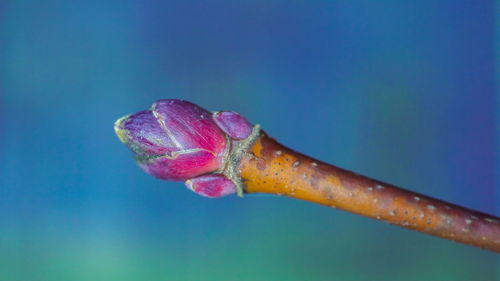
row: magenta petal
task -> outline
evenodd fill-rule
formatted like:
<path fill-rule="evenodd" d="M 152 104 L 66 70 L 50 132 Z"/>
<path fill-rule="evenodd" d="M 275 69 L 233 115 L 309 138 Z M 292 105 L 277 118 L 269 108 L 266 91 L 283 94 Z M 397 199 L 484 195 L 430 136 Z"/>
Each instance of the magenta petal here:
<path fill-rule="evenodd" d="M 222 131 L 212 119 L 210 112 L 192 103 L 186 101 L 171 99 L 163 99 L 155 102 L 152 107 L 153 115 L 154 113 L 160 123 L 163 123 L 180 149 L 188 149 L 201 147 L 216 154 L 223 152 L 225 148 L 226 139 Z"/>
<path fill-rule="evenodd" d="M 190 189 L 196 193 L 205 197 L 214 198 L 222 197 L 231 194 L 236 193 L 235 184 L 225 176 L 221 174 L 209 174 L 190 179 L 185 182 L 185 185 Z"/>
<path fill-rule="evenodd" d="M 244 117 L 239 114 L 235 112 L 225 111 L 215 112 L 213 118 L 217 125 L 228 135 L 232 138 L 239 140 L 247 138 L 251 134 L 252 126 Z"/>
<path fill-rule="evenodd" d="M 148 159 L 144 159 L 138 158 L 137 161 L 140 167 L 147 173 L 155 177 L 166 180 L 179 181 L 185 180 L 196 176 L 215 171 L 222 165 L 223 158 L 217 158 L 209 152 L 203 150 L 173 155 L 177 158 L 172 159 L 167 156 L 159 156 L 158 158 Z"/>

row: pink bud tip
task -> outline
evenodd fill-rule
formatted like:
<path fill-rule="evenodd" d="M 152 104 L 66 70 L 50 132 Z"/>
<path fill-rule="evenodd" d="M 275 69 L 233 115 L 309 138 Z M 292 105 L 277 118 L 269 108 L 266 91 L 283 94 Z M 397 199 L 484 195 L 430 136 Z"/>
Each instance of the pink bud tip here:
<path fill-rule="evenodd" d="M 223 175 L 221 174 L 209 174 L 190 179 L 185 182 L 185 185 L 190 189 L 196 193 L 205 197 L 212 198 L 216 198 L 225 196 L 231 194 L 236 193 L 236 188 L 234 183 Z"/>
<path fill-rule="evenodd" d="M 223 165 L 224 155 L 227 145 L 226 137 L 223 131 L 219 128 L 211 117 L 211 113 L 196 105 L 186 101 L 170 99 L 156 101 L 150 110 L 142 111 L 119 119 L 115 124 L 115 131 L 121 141 L 129 147 L 134 153 L 139 166 L 147 173 L 156 177 L 167 180 L 184 180 L 204 174 L 216 171 Z"/>
<path fill-rule="evenodd" d="M 232 138 L 239 140 L 247 138 L 251 134 L 252 130 L 252 126 L 244 117 L 239 114 L 235 112 L 225 111 L 215 112 L 213 118 L 218 126 L 228 135 Z"/>

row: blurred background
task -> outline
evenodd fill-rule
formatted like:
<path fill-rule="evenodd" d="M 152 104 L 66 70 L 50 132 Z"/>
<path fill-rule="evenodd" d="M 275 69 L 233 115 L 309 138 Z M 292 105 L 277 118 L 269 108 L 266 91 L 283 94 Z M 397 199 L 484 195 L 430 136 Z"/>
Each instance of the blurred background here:
<path fill-rule="evenodd" d="M 150 107 L 153 101 L 163 98 L 183 98 L 211 110 L 229 109 L 240 112 L 288 146 L 325 161 L 390 183 L 499 216 L 499 106 L 495 78 L 495 51 L 499 51 L 499 5 L 492 1 L 227 1 L 22 1 L 2 1 L 0 10 L 0 280 L 434 280 L 494 280 L 500 276 L 498 255 L 336 210 L 292 199 L 260 196 L 230 197 L 212 201 L 195 195 L 179 183 L 162 182 L 145 174 L 135 165 L 130 153 L 113 133 L 113 123 L 118 117 Z"/>

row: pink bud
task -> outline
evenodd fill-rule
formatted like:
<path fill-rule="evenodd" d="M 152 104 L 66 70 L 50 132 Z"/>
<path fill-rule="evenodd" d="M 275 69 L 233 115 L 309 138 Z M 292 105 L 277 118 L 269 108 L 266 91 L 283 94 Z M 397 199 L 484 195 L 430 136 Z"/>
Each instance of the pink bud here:
<path fill-rule="evenodd" d="M 227 134 L 232 138 L 239 140 L 247 138 L 251 134 L 252 130 L 252 126 L 244 117 L 239 114 L 235 112 L 225 111 L 215 112 L 213 117 L 218 126 Z"/>
<path fill-rule="evenodd" d="M 196 193 L 203 196 L 211 198 L 216 198 L 225 196 L 236 192 L 235 184 L 230 180 L 221 174 L 209 174 L 190 179 L 185 182 L 185 185 L 190 189 Z"/>
<path fill-rule="evenodd" d="M 196 105 L 186 101 L 170 99 L 156 101 L 150 110 L 143 111 L 119 119 L 115 124 L 115 130 L 120 139 L 124 143 L 135 153 L 136 159 L 140 167 L 149 174 L 165 180 L 184 180 L 217 170 L 223 165 L 224 155 L 227 145 L 226 137 L 223 131 L 219 128 L 211 117 L 211 113 Z"/>

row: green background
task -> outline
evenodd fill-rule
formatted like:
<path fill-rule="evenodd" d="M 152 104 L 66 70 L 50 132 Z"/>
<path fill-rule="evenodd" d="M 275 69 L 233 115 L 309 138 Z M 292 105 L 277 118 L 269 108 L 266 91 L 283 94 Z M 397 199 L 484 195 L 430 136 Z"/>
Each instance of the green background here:
<path fill-rule="evenodd" d="M 262 196 L 232 197 L 215 200 L 204 199 L 186 190 L 181 183 L 162 182 L 143 173 L 135 165 L 128 150 L 115 137 L 112 124 L 118 117 L 149 107 L 154 100 L 165 98 L 184 98 L 211 110 L 229 109 L 240 112 L 289 147 L 322 160 L 391 183 L 488 213 L 499 214 L 499 106 L 496 85 L 498 55 L 498 6 L 492 1 L 88 1 L 2 1 L 0 10 L 0 280 L 394 280 L 498 280 L 500 272 L 498 255 L 336 210 L 292 199 Z"/>

